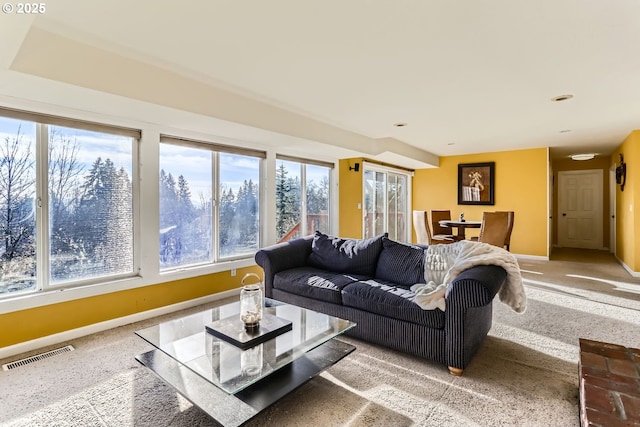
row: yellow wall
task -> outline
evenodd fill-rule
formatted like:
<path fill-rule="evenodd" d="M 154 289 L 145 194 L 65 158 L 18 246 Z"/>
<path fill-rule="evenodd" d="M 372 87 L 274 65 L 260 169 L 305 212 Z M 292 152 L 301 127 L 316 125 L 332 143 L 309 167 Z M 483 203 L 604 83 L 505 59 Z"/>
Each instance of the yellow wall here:
<path fill-rule="evenodd" d="M 258 273 L 259 267 L 238 268 L 236 277 L 231 277 L 229 271 L 182 280 L 164 283 L 54 304 L 4 314 L 0 314 L 0 347 L 12 345 L 69 330 L 185 301 L 240 287 L 240 280 L 248 272 Z"/>
<path fill-rule="evenodd" d="M 363 227 L 362 223 L 363 213 L 362 207 L 358 208 L 358 204 L 362 203 L 363 197 L 362 189 L 363 185 L 363 158 L 353 158 L 339 160 L 339 229 L 337 234 L 344 237 L 355 238 L 362 238 L 362 231 Z M 359 173 L 348 169 L 354 166 L 356 162 L 360 164 Z"/>
<path fill-rule="evenodd" d="M 602 202 L 603 222 L 603 236 L 602 247 L 609 247 L 610 230 L 609 213 L 609 208 L 610 200 L 609 195 L 610 191 L 609 178 L 609 171 L 611 163 L 611 156 L 597 156 L 596 158 L 586 161 L 575 161 L 569 158 L 562 159 L 553 161 L 552 166 L 554 175 L 553 196 L 553 212 L 552 214 L 554 219 L 552 232 L 554 245 L 558 240 L 558 234 L 557 227 L 560 216 L 558 209 L 558 172 L 563 171 L 586 170 L 594 170 L 599 169 L 603 170 L 603 198 Z"/>
<path fill-rule="evenodd" d="M 416 170 L 413 182 L 413 209 L 429 211 L 433 209 L 449 209 L 455 218 L 463 211 L 467 220 L 481 220 L 483 211 L 510 210 L 515 211 L 515 220 L 511 240 L 510 250 L 514 253 L 548 257 L 548 233 L 547 229 L 548 219 L 548 148 L 497 152 L 468 155 L 441 157 L 439 168 Z M 458 163 L 495 162 L 495 182 L 494 197 L 495 205 L 457 205 Z M 478 230 L 468 230 L 468 236 L 478 235 Z"/>
<path fill-rule="evenodd" d="M 413 184 L 413 208 L 423 210 L 450 209 L 454 217 L 464 210 L 466 219 L 481 220 L 483 210 L 515 210 L 515 224 L 511 241 L 511 251 L 518 254 L 548 256 L 547 226 L 548 208 L 548 148 L 441 157 L 439 168 L 415 170 Z M 0 314 L 0 347 L 6 346 L 89 325 L 240 287 L 240 280 L 247 272 L 260 272 L 257 266 L 237 270 L 237 276 L 232 278 L 228 271 L 194 278 L 159 284 L 9 313 Z M 627 180 L 624 192 L 617 185 L 617 256 L 633 270 L 637 272 L 640 266 L 640 227 L 635 227 L 636 223 L 640 224 L 640 214 L 633 204 L 640 199 L 640 186 L 634 186 L 634 172 L 640 165 L 640 131 L 633 131 L 608 161 L 617 164 L 621 151 L 627 163 Z M 362 210 L 357 207 L 362 201 L 363 158 L 339 160 L 339 236 L 362 238 Z M 457 205 L 458 163 L 495 162 L 495 205 Z M 574 170 L 572 166 L 554 162 L 554 170 Z M 582 167 L 595 166 L 608 170 L 608 166 L 599 162 L 589 165 L 586 161 Z M 360 162 L 360 172 L 349 170 L 356 162 Z M 469 235 L 477 234 L 477 230 L 470 230 Z"/>
<path fill-rule="evenodd" d="M 634 130 L 625 140 L 618 149 L 611 156 L 611 164 L 618 167 L 620 159 L 619 155 L 623 154 L 624 160 L 627 165 L 626 181 L 624 191 L 620 191 L 620 186 L 616 185 L 616 256 L 633 271 L 638 271 L 640 266 L 640 227 L 635 226 L 640 223 L 640 213 L 635 206 L 635 202 L 640 200 L 640 186 L 634 184 L 634 178 L 640 165 L 640 130 Z"/>

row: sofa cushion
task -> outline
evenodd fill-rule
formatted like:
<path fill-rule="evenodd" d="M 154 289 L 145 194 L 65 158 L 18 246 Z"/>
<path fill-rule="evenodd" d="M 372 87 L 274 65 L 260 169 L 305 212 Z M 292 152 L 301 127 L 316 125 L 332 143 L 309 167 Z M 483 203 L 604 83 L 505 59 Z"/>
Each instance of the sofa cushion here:
<path fill-rule="evenodd" d="M 344 287 L 342 294 L 343 305 L 356 308 L 388 317 L 440 329 L 444 328 L 445 320 L 444 312 L 438 309 L 432 310 L 424 310 L 412 301 L 415 294 L 411 291 L 388 282 L 371 279 L 369 280 L 356 282 Z"/>
<path fill-rule="evenodd" d="M 387 233 L 367 239 L 349 239 L 329 236 L 320 232 L 316 231 L 314 237 L 312 245 L 312 251 L 309 257 L 309 265 L 319 268 L 331 271 L 345 273 L 365 275 L 371 277 L 375 274 L 378 257 L 382 249 L 382 240 Z"/>
<path fill-rule="evenodd" d="M 275 275 L 273 284 L 274 288 L 298 295 L 318 300 L 325 301 L 337 304 L 342 304 L 341 290 L 346 286 L 359 280 L 368 278 L 366 276 L 337 273 L 311 267 L 301 267 L 282 271 Z"/>
<path fill-rule="evenodd" d="M 425 250 L 417 246 L 397 242 L 387 238 L 383 238 L 382 243 L 382 250 L 378 259 L 377 267 L 375 273 L 375 277 L 380 280 L 394 283 L 408 288 L 417 283 L 425 283 L 424 270 L 424 264 Z"/>

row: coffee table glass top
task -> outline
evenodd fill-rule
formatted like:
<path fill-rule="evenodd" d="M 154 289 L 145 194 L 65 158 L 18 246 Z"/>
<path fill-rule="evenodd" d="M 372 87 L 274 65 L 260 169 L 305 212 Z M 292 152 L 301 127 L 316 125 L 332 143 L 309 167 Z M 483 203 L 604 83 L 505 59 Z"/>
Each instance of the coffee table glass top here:
<path fill-rule="evenodd" d="M 240 308 L 239 301 L 159 324 L 136 332 L 137 335 L 204 378 L 228 393 L 235 393 L 289 364 L 309 351 L 339 335 L 356 325 L 352 322 L 270 299 L 265 299 L 265 312 L 292 321 L 292 330 L 244 351 L 237 347 L 206 332 L 205 325 L 218 320 L 233 316 L 239 316 Z"/>

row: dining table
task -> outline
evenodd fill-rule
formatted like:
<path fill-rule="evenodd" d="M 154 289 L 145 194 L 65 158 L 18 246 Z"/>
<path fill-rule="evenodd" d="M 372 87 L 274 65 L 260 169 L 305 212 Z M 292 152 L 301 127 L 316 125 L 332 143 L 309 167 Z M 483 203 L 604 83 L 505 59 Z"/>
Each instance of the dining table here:
<path fill-rule="evenodd" d="M 481 228 L 482 224 L 482 221 L 462 220 L 443 220 L 439 221 L 439 224 L 444 227 L 456 228 L 458 240 L 466 240 L 466 229 L 471 228 Z"/>

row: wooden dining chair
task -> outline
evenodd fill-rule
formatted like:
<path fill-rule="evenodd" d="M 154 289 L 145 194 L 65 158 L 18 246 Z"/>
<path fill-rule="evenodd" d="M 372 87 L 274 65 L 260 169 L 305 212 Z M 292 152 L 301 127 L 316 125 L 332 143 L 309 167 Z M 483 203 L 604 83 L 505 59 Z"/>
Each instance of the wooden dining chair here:
<path fill-rule="evenodd" d="M 478 241 L 500 247 L 504 247 L 509 233 L 509 213 L 505 211 L 498 212 L 484 212 Z"/>
<path fill-rule="evenodd" d="M 507 214 L 508 222 L 507 231 L 507 235 L 505 239 L 504 247 L 509 251 L 510 249 L 510 241 L 514 223 L 514 215 L 515 215 L 514 211 L 505 211 Z M 501 212 L 503 211 L 499 211 L 497 212 Z"/>
<path fill-rule="evenodd" d="M 436 237 L 432 235 L 428 222 L 427 212 L 422 210 L 413 210 L 413 224 L 417 238 L 417 243 L 423 245 L 444 244 L 455 243 L 454 239 L 443 237 Z"/>
<path fill-rule="evenodd" d="M 446 238 L 455 240 L 459 240 L 458 236 L 454 235 L 451 227 L 447 227 L 440 225 L 440 221 L 447 220 L 451 220 L 451 214 L 450 210 L 431 210 L 431 225 L 434 238 Z"/>

